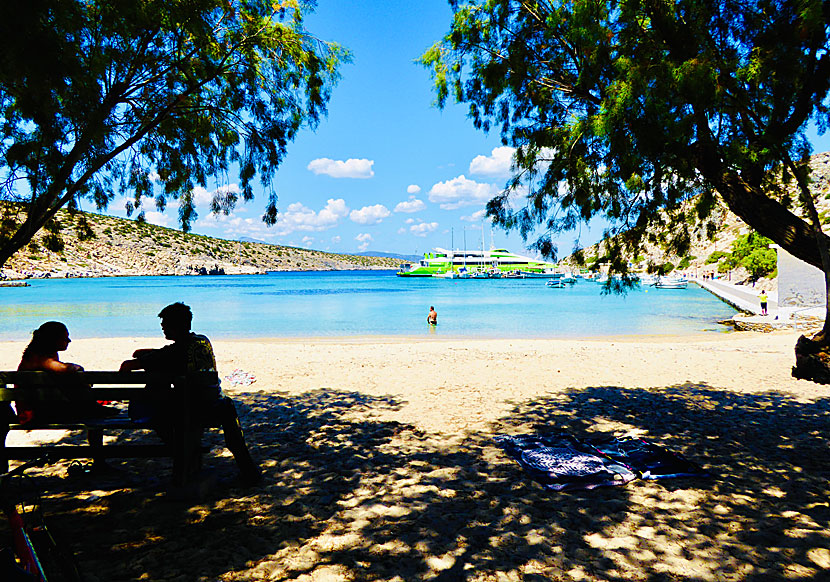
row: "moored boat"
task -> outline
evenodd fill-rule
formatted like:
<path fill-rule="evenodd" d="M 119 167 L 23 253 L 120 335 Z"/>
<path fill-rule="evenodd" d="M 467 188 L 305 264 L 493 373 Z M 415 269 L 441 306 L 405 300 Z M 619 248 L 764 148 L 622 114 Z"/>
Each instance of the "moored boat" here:
<path fill-rule="evenodd" d="M 575 283 L 575 278 L 573 278 L 567 274 L 559 273 L 551 276 L 546 283 L 546 287 L 559 288 L 563 288 L 572 284 Z"/>
<path fill-rule="evenodd" d="M 657 281 L 654 284 L 655 287 L 661 289 L 686 289 L 688 285 L 688 281 L 686 279 L 674 277 L 658 277 Z"/>
<path fill-rule="evenodd" d="M 554 275 L 557 274 L 554 268 L 550 268 L 539 271 L 528 271 L 524 270 L 520 271 L 525 278 L 549 278 Z"/>
<path fill-rule="evenodd" d="M 554 264 L 510 252 L 505 249 L 495 249 L 488 251 L 473 250 L 467 251 L 450 251 L 436 247 L 435 252 L 426 253 L 418 263 L 401 265 L 397 275 L 404 277 L 429 277 L 440 274 L 449 273 L 457 273 L 463 269 L 470 273 L 470 278 L 500 278 L 506 272 L 520 272 L 530 277 L 532 273 L 538 273 L 548 278 L 555 268 Z M 478 273 L 484 273 L 484 276 L 477 276 Z"/>

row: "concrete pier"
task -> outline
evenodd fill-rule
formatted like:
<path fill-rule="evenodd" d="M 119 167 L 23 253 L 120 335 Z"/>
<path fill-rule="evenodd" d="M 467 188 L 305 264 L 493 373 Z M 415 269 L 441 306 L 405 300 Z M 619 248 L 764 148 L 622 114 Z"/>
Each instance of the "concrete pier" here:
<path fill-rule="evenodd" d="M 761 315 L 760 303 L 758 299 L 760 291 L 750 286 L 738 285 L 719 279 L 692 279 L 695 283 L 713 294 L 739 311 L 732 319 L 737 329 L 760 331 L 773 331 L 778 329 L 803 330 L 821 327 L 825 313 L 824 307 L 801 308 L 797 310 L 790 308 L 779 308 L 777 292 L 773 291 L 767 292 L 768 298 L 768 312 L 766 316 Z"/>

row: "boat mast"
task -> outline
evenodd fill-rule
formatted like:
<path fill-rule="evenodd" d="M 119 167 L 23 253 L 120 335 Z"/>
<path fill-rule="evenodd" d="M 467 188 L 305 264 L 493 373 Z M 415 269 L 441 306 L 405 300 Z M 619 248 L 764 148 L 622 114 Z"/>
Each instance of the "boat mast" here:
<path fill-rule="evenodd" d="M 484 244 L 484 221 L 482 221 L 481 232 L 481 270 L 486 271 L 487 269 L 485 257 Z"/>
<path fill-rule="evenodd" d="M 467 270 L 466 265 L 466 258 L 467 254 L 466 249 L 466 228 L 464 225 L 463 230 L 463 234 L 464 252 L 463 259 L 465 274 Z"/>
<path fill-rule="evenodd" d="M 454 229 L 455 228 L 451 227 L 451 240 L 450 251 L 449 255 L 450 263 L 449 271 L 454 273 Z"/>

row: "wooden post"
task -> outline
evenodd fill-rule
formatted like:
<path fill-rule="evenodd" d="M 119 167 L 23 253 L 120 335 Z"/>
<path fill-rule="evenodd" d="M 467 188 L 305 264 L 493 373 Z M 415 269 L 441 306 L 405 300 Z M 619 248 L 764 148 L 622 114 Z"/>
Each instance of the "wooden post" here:
<path fill-rule="evenodd" d="M 201 443 L 202 429 L 198 411 L 199 403 L 198 383 L 194 378 L 187 376 L 175 378 L 173 382 L 174 408 L 178 413 L 174 420 L 173 433 L 174 458 L 173 475 L 174 486 L 185 487 L 193 481 L 201 468 Z"/>

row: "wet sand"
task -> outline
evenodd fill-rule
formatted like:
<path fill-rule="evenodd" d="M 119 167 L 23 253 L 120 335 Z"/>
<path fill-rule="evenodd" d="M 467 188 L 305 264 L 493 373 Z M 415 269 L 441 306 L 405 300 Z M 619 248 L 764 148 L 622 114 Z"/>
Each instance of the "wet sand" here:
<path fill-rule="evenodd" d="M 487 340 L 372 338 L 309 340 L 214 341 L 221 376 L 241 369 L 257 378 L 250 386 L 223 386 L 237 402 L 252 453 L 262 464 L 266 477 L 260 486 L 243 488 L 235 480 L 235 468 L 217 433 L 208 437 L 215 446 L 204 464 L 217 482 L 202 502 L 173 502 L 165 495 L 168 460 L 116 461 L 112 473 L 68 476 L 66 462 L 35 472 L 56 532 L 66 537 L 90 580 L 286 580 L 309 581 L 372 580 L 757 580 L 830 576 L 830 460 L 830 403 L 826 387 L 790 378 L 795 333 L 745 333 L 686 337 L 620 338 L 600 340 Z M 564 493 L 549 492 L 531 480 L 492 442 L 495 434 L 567 431 L 579 436 L 638 435 L 682 453 L 710 470 L 709 478 L 635 481 L 623 487 Z M 63 359 L 94 369 L 113 369 L 137 347 L 162 345 L 158 339 L 76 339 Z M 0 368 L 13 369 L 25 344 L 0 341 Z M 20 433 L 15 440 L 44 435 Z"/>

